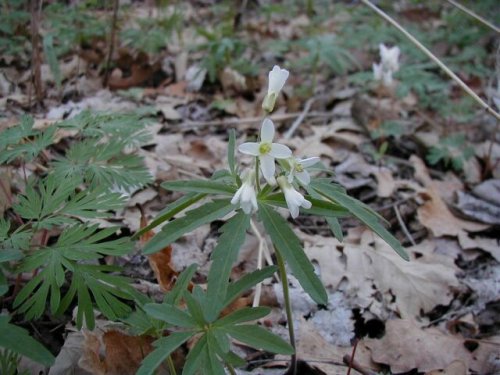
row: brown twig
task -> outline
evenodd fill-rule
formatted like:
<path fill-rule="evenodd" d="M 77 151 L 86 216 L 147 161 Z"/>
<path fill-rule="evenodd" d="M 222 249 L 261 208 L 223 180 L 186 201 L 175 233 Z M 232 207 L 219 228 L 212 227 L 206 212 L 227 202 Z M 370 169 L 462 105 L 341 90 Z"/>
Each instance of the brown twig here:
<path fill-rule="evenodd" d="M 107 86 L 109 78 L 109 71 L 111 63 L 113 53 L 114 49 L 114 44 L 116 32 L 117 24 L 117 18 L 119 6 L 119 0 L 114 0 L 113 5 L 113 9 L 112 26 L 110 36 L 109 46 L 107 59 L 105 67 L 105 73 L 103 83 L 104 86 Z"/>
<path fill-rule="evenodd" d="M 363 375 L 377 375 L 377 373 L 365 368 L 350 356 L 348 354 L 344 355 L 343 360 L 344 364 L 351 367 Z"/>
<path fill-rule="evenodd" d="M 32 52 L 31 61 L 32 59 L 30 78 L 31 84 L 29 88 L 28 100 L 31 107 L 31 87 L 34 87 L 36 101 L 39 105 L 43 100 L 43 92 L 41 74 L 41 55 L 39 35 L 40 14 L 42 6 L 41 0 L 31 0 L 30 4 L 31 20 L 31 36 Z"/>
<path fill-rule="evenodd" d="M 248 117 L 246 118 L 240 118 L 227 120 L 199 121 L 187 121 L 179 126 L 183 129 L 190 129 L 198 127 L 215 126 L 232 126 L 236 125 L 258 123 L 262 122 L 262 117 Z M 275 122 L 285 121 L 299 117 L 304 112 L 293 112 L 295 113 L 279 114 L 269 116 L 270 119 Z M 332 117 L 332 112 L 309 112 L 303 117 L 316 117 L 327 118 Z"/>

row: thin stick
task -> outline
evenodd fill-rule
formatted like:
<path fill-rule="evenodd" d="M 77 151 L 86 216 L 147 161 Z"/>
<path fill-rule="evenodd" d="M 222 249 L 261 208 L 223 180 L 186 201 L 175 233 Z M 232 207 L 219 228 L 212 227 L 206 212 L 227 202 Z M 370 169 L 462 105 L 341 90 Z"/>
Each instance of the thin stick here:
<path fill-rule="evenodd" d="M 249 117 L 245 118 L 241 118 L 226 120 L 200 121 L 187 121 L 179 126 L 184 129 L 189 129 L 198 127 L 213 126 L 231 126 L 243 124 L 250 124 L 262 122 L 262 117 Z M 299 117 L 303 112 L 295 112 L 297 113 L 277 114 L 268 117 L 274 122 L 285 121 L 291 119 Z M 325 118 L 332 117 L 332 114 L 329 112 L 310 112 L 304 117 L 318 117 Z"/>
<path fill-rule="evenodd" d="M 119 5 L 119 0 L 114 0 L 113 6 L 112 27 L 110 37 L 110 42 L 106 64 L 105 69 L 105 73 L 103 83 L 104 86 L 107 86 L 109 78 L 109 71 L 111 63 L 112 55 L 113 55 L 116 30 L 117 26 L 116 27 L 117 21 L 117 17 Z"/>
<path fill-rule="evenodd" d="M 283 290 L 283 294 L 286 312 L 287 318 L 287 324 L 289 332 L 290 343 L 295 351 L 296 348 L 293 319 L 290 297 L 289 292 L 288 280 L 286 272 L 284 260 L 279 252 L 275 246 L 275 252 L 278 268 L 280 278 Z M 297 362 L 296 351 L 291 357 L 291 362 L 290 367 L 291 371 L 291 375 L 297 375 Z"/>
<path fill-rule="evenodd" d="M 32 54 L 31 58 L 32 62 L 31 69 L 31 84 L 34 88 L 36 101 L 39 105 L 43 100 L 43 94 L 41 74 L 41 55 L 39 37 L 39 30 L 41 6 L 41 2 L 38 0 L 31 0 L 31 34 Z M 29 91 L 29 105 L 31 105 L 31 88 Z"/>
<path fill-rule="evenodd" d="M 365 4 L 390 23 L 402 33 L 422 51 L 430 58 L 448 75 L 468 94 L 489 113 L 494 116 L 498 120 L 500 120 L 500 114 L 498 113 L 490 106 L 485 102 L 472 90 L 438 58 L 428 49 L 422 44 L 396 21 L 383 11 L 373 4 L 368 0 L 360 0 Z"/>
<path fill-rule="evenodd" d="M 290 139 L 291 138 L 293 134 L 303 121 L 306 116 L 310 110 L 311 107 L 315 99 L 316 98 L 311 98 L 306 101 L 304 108 L 302 112 L 289 129 L 284 135 L 285 140 L 286 139 Z"/>
<path fill-rule="evenodd" d="M 406 225 L 403 220 L 399 210 L 396 204 L 393 206 L 396 214 L 396 216 L 401 228 L 406 236 L 413 246 L 416 246 L 416 242 L 415 242 Z"/>
<path fill-rule="evenodd" d="M 170 375 L 177 375 L 174 363 L 173 362 L 171 355 L 168 355 L 167 358 L 167 362 L 169 369 L 169 371 Z"/>
<path fill-rule="evenodd" d="M 489 27 L 495 31 L 495 32 L 500 33 L 500 28 L 497 27 L 482 17 L 466 7 L 459 3 L 453 0 L 447 0 L 448 2 L 467 14 L 472 17 L 476 19 L 485 25 Z"/>
<path fill-rule="evenodd" d="M 251 219 L 250 223 L 252 230 L 257 238 L 259 243 L 258 255 L 257 264 L 257 269 L 262 269 L 263 254 L 266 259 L 266 261 L 269 265 L 273 264 L 266 242 L 264 238 L 261 234 L 254 221 Z M 253 301 L 252 306 L 255 307 L 259 306 L 261 293 L 262 289 L 262 281 L 256 287 Z"/>

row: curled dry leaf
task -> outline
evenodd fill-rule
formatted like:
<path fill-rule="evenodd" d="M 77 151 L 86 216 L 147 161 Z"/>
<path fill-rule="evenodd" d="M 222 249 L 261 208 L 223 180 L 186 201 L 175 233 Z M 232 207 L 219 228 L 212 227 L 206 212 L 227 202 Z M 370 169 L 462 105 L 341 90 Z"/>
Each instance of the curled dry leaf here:
<path fill-rule="evenodd" d="M 423 205 L 418 208 L 417 212 L 419 221 L 429 230 L 432 232 L 435 237 L 447 236 L 457 236 L 464 231 L 472 232 L 479 231 L 486 229 L 488 225 L 473 222 L 460 219 L 454 216 L 443 199 L 438 189 L 438 184 L 432 180 L 422 160 L 415 156 L 411 156 L 410 160 L 413 164 L 415 168 L 415 177 L 421 181 L 426 188 L 426 192 L 423 194 L 427 200 Z"/>
<path fill-rule="evenodd" d="M 112 330 L 105 332 L 100 338 L 97 334 L 90 332 L 84 332 L 84 345 L 82 357 L 80 359 L 79 366 L 95 375 L 132 375 L 136 373 L 142 361 L 152 350 L 152 342 L 155 340 L 149 336 L 130 336 L 117 330 Z"/>
<path fill-rule="evenodd" d="M 171 266 L 172 254 L 172 248 L 169 244 L 167 247 L 158 252 L 148 256 L 149 263 L 155 275 L 159 285 L 162 291 L 166 292 L 172 289 L 173 286 L 178 275 L 178 272 Z M 141 238 L 141 242 L 144 244 L 148 242 L 154 235 L 154 231 L 147 231 Z M 147 227 L 147 220 L 144 215 L 141 215 L 141 228 Z"/>
<path fill-rule="evenodd" d="M 301 236 L 304 240 L 305 252 L 313 260 L 318 261 L 321 277 L 325 285 L 338 288 L 342 279 L 347 279 L 345 292 L 356 296 L 360 304 L 367 307 L 373 302 L 374 284 L 380 293 L 391 293 L 396 297 L 395 304 L 402 317 L 417 316 L 423 311 L 430 311 L 437 305 L 448 305 L 453 297 L 452 288 L 460 285 L 455 275 L 456 269 L 453 263 L 435 254 L 429 259 L 429 255 L 407 262 L 403 260 L 382 240 L 370 231 L 366 229 L 362 234 L 360 243 L 348 243 L 351 239 L 347 238 L 345 243 L 341 243 L 334 239 L 329 239 L 324 247 L 319 244 L 325 244 L 326 238 L 319 236 Z M 429 254 L 428 250 L 419 246 L 407 249 L 409 253 Z M 339 256 L 339 249 L 344 254 Z"/>
<path fill-rule="evenodd" d="M 393 373 L 405 373 L 415 369 L 419 371 L 426 372 L 448 368 L 452 364 L 457 361 L 461 362 L 466 368 L 474 373 L 482 374 L 497 373 L 497 369 L 495 364 L 498 359 L 498 347 L 495 342 L 465 339 L 463 337 L 446 334 L 435 328 L 421 329 L 413 319 L 404 319 L 402 320 L 391 320 L 386 323 L 386 333 L 382 339 L 364 339 L 365 344 L 371 351 L 372 358 L 375 362 L 389 365 Z M 454 365 L 460 368 L 462 366 Z"/>

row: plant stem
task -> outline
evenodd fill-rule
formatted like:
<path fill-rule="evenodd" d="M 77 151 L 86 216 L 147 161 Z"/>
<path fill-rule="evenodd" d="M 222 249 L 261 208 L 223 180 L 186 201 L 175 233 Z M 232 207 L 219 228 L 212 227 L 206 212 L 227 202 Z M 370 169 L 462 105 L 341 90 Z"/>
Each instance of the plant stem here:
<path fill-rule="evenodd" d="M 168 355 L 167 359 L 167 363 L 169 368 L 169 371 L 170 375 L 177 375 L 176 371 L 171 355 Z"/>
<path fill-rule="evenodd" d="M 283 294 L 287 318 L 287 322 L 289 333 L 290 343 L 294 350 L 296 349 L 294 329 L 292 311 L 289 290 L 288 280 L 286 272 L 284 260 L 276 247 L 275 248 L 275 252 L 278 268 L 278 270 L 283 289 Z M 290 367 L 292 375 L 296 375 L 297 371 L 297 363 L 296 352 L 291 357 L 291 362 Z"/>
<path fill-rule="evenodd" d="M 232 375 L 236 375 L 236 373 L 232 365 L 231 364 L 226 362 L 226 367 L 227 367 L 230 374 Z"/>
<path fill-rule="evenodd" d="M 452 71 L 438 58 L 412 35 L 395 20 L 368 0 L 362 0 L 360 1 L 369 7 L 382 17 L 389 22 L 408 38 L 413 43 L 430 58 L 449 76 L 468 94 L 489 113 L 494 116 L 498 120 L 500 120 L 500 114 L 496 111 L 484 101 L 472 90 Z"/>
<path fill-rule="evenodd" d="M 459 3 L 453 0 L 447 0 L 448 2 L 467 14 L 472 17 L 476 19 L 482 23 L 495 31 L 496 33 L 500 33 L 500 28 L 496 27 L 496 26 L 485 19 L 471 10 Z"/>
<path fill-rule="evenodd" d="M 257 191 L 257 193 L 260 193 L 261 189 L 260 188 L 260 177 L 259 172 L 260 162 L 258 158 L 256 158 L 255 169 L 255 180 Z"/>
<path fill-rule="evenodd" d="M 116 30 L 117 26 L 117 18 L 119 6 L 119 0 L 114 0 L 113 5 L 112 25 L 109 44 L 108 54 L 105 67 L 105 73 L 103 83 L 104 86 L 107 86 L 109 78 L 109 73 L 114 47 Z"/>

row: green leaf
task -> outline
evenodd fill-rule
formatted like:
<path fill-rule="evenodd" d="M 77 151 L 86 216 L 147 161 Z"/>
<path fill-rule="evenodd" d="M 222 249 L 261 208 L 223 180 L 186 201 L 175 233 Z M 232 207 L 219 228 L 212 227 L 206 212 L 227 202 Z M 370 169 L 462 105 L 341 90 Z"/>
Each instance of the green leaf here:
<path fill-rule="evenodd" d="M 173 202 L 165 207 L 151 223 L 144 228 L 140 230 L 133 235 L 132 239 L 137 239 L 145 233 L 156 227 L 164 222 L 169 220 L 177 214 L 193 204 L 204 198 L 207 195 L 205 194 L 190 193 Z"/>
<path fill-rule="evenodd" d="M 127 145 L 126 140 L 121 140 L 118 138 L 113 138 L 102 144 L 100 139 L 88 139 L 84 141 L 73 144 L 64 157 L 60 157 L 53 163 L 55 176 L 59 179 L 64 179 L 72 176 L 76 176 L 80 179 L 88 183 L 93 187 L 103 187 L 110 189 L 116 186 L 125 190 L 130 191 L 142 187 L 151 181 L 151 175 L 144 165 L 143 158 L 137 155 L 122 152 Z"/>
<path fill-rule="evenodd" d="M 207 339 L 207 343 L 205 353 L 205 363 L 206 369 L 208 374 L 213 375 L 226 375 L 224 368 L 217 356 L 218 347 L 217 342 L 213 334 L 210 331 L 206 333 Z"/>
<path fill-rule="evenodd" d="M 187 212 L 185 216 L 174 220 L 164 226 L 160 232 L 152 239 L 147 243 L 144 249 L 144 254 L 151 254 L 161 250 L 181 237 L 182 235 L 195 229 L 202 225 L 209 223 L 224 216 L 235 209 L 229 200 L 215 200 L 205 204 L 202 206 Z"/>
<path fill-rule="evenodd" d="M 238 325 L 234 326 L 228 326 L 223 328 L 231 337 L 255 348 L 261 349 L 275 353 L 290 355 L 294 353 L 294 350 L 292 346 L 284 340 L 261 327 L 256 325 Z"/>
<path fill-rule="evenodd" d="M 197 324 L 194 318 L 188 313 L 179 309 L 177 307 L 165 304 L 146 304 L 143 309 L 151 316 L 155 318 L 166 322 L 172 325 L 184 328 L 196 328 Z"/>
<path fill-rule="evenodd" d="M 137 371 L 136 375 L 150 375 L 154 374 L 155 370 L 161 365 L 172 352 L 190 338 L 194 334 L 191 332 L 173 332 L 169 336 L 161 338 L 153 343 L 157 348 L 145 358 L 142 362 L 141 366 Z"/>
<path fill-rule="evenodd" d="M 240 211 L 232 217 L 222 226 L 221 230 L 222 234 L 219 239 L 217 245 L 213 251 L 211 257 L 213 261 L 208 275 L 207 288 L 207 298 L 208 304 L 206 308 L 208 311 L 207 318 L 210 322 L 219 314 L 221 306 L 226 296 L 226 290 L 233 264 L 237 259 L 239 250 L 243 244 L 246 236 L 246 232 L 250 224 L 250 216 Z"/>
<path fill-rule="evenodd" d="M 409 257 L 405 250 L 397 239 L 385 229 L 379 221 L 377 215 L 353 198 L 341 192 L 330 184 L 312 182 L 311 187 L 318 193 L 328 199 L 341 205 L 348 210 L 377 234 L 395 250 L 397 254 L 401 256 L 405 260 L 409 261 Z"/>
<path fill-rule="evenodd" d="M 203 354 L 206 350 L 207 342 L 207 335 L 203 335 L 189 352 L 186 358 L 186 361 L 183 368 L 182 375 L 193 375 L 200 368 L 200 364 L 203 358 Z"/>
<path fill-rule="evenodd" d="M 51 353 L 37 341 L 30 336 L 26 330 L 9 323 L 9 317 L 5 315 L 0 315 L 0 347 L 13 351 L 29 358 L 36 362 L 48 367 L 52 365 L 55 359 Z"/>
<path fill-rule="evenodd" d="M 336 238 L 341 242 L 343 242 L 343 234 L 341 226 L 337 218 L 331 217 L 327 217 L 326 220 L 331 230 L 335 237 Z"/>
<path fill-rule="evenodd" d="M 260 282 L 272 276 L 276 272 L 277 268 L 276 266 L 269 266 L 245 275 L 238 280 L 229 284 L 227 291 L 225 300 L 222 308 L 227 307 L 231 303 L 240 295 L 252 287 L 256 285 Z"/>
<path fill-rule="evenodd" d="M 212 194 L 233 195 L 236 191 L 236 187 L 225 184 L 220 182 L 209 180 L 179 180 L 177 181 L 168 181 L 161 184 L 161 187 L 168 190 L 175 191 L 190 192 L 197 193 Z"/>
<path fill-rule="evenodd" d="M 267 307 L 247 307 L 235 311 L 228 315 L 218 320 L 214 324 L 215 327 L 221 327 L 230 325 L 234 325 L 245 322 L 256 320 L 262 318 L 270 313 L 271 309 Z"/>
<path fill-rule="evenodd" d="M 181 299 L 186 291 L 193 276 L 197 268 L 197 264 L 192 264 L 179 274 L 174 286 L 165 296 L 164 301 L 165 304 L 175 305 L 178 304 Z"/>
<path fill-rule="evenodd" d="M 326 304 L 328 299 L 326 291 L 320 280 L 314 271 L 314 267 L 304 252 L 299 239 L 290 227 L 286 220 L 282 217 L 271 207 L 264 204 L 259 204 L 259 214 L 266 230 L 269 234 L 274 245 L 284 258 L 289 265 L 293 273 L 301 285 L 314 301 L 320 304 Z"/>

